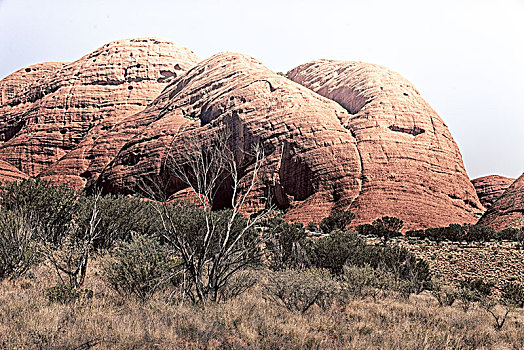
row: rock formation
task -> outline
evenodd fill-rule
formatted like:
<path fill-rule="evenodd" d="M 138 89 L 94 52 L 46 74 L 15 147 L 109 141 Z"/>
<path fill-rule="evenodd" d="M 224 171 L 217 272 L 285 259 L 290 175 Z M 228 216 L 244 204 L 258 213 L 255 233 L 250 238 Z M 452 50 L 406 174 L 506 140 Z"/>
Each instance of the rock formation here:
<path fill-rule="evenodd" d="M 398 74 L 381 66 L 359 62 L 347 62 L 328 60 L 320 60 L 299 66 L 288 73 L 289 78 L 342 105 L 351 116 L 341 124 L 356 138 L 360 165 L 358 177 L 359 193 L 356 199 L 347 207 L 357 215 L 357 222 L 369 222 L 383 215 L 395 216 L 404 220 L 409 228 L 445 226 L 450 223 L 474 223 L 484 209 L 480 202 L 464 168 L 461 155 L 447 127 L 438 115 L 423 99 L 413 85 Z"/>
<path fill-rule="evenodd" d="M 488 209 L 504 192 L 516 179 L 508 178 L 503 176 L 497 175 L 489 175 L 471 180 L 476 190 L 479 199 L 482 204 Z"/>
<path fill-rule="evenodd" d="M 354 137 L 341 124 L 350 116 L 339 105 L 287 79 L 272 72 L 253 58 L 239 54 L 223 53 L 214 56 L 202 62 L 172 83 L 152 105 L 133 118 L 152 121 L 123 146 L 116 157 L 100 175 L 98 182 L 107 192 L 130 193 L 139 190 L 139 185 L 168 171 L 163 166 L 168 151 L 176 158 L 188 150 L 188 145 L 198 144 L 203 140 L 212 139 L 224 130 L 231 133 L 230 146 L 241 154 L 249 153 L 253 144 L 260 140 L 264 146 L 266 156 L 258 177 L 259 183 L 249 200 L 249 207 L 253 210 L 260 209 L 269 193 L 277 206 L 286 210 L 288 219 L 304 221 L 318 220 L 330 213 L 333 208 L 348 206 L 358 194 L 360 165 Z M 169 192 L 176 194 L 184 189 L 185 185 L 176 182 L 170 183 Z M 252 173 L 251 165 L 246 163 L 243 178 L 248 179 Z M 221 201 L 225 204 L 230 194 L 223 192 Z"/>
<path fill-rule="evenodd" d="M 0 161 L 0 182 L 9 181 L 9 182 L 13 181 L 17 181 L 29 178 L 29 176 L 28 175 L 21 172 L 15 167 L 12 165 L 6 162 L 2 161 Z"/>
<path fill-rule="evenodd" d="M 280 209 L 285 209 L 287 219 L 301 222 L 318 221 L 335 210 L 351 210 L 357 217 L 355 224 L 369 222 L 383 215 L 396 216 L 404 220 L 406 229 L 444 226 L 450 223 L 470 223 L 478 221 L 477 214 L 484 210 L 464 169 L 460 153 L 445 124 L 405 79 L 381 66 L 355 62 L 319 61 L 300 66 L 287 73 L 290 79 L 274 73 L 249 56 L 231 53 L 218 54 L 197 64 L 197 57 L 188 49 L 155 39 L 131 39 L 111 43 L 72 63 L 51 63 L 32 66 L 14 73 L 0 82 L 0 158 L 26 173 L 79 188 L 101 187 L 106 193 L 137 193 L 161 184 L 172 198 L 187 198 L 188 188 L 173 177 L 169 165 L 170 161 L 179 162 L 184 154 L 227 134 L 227 146 L 234 150 L 236 158 L 246 160 L 241 166 L 241 190 L 246 188 L 253 172 L 252 146 L 260 142 L 265 153 L 257 184 L 248 200 L 248 212 L 263 208 L 267 197 Z M 225 184 L 215 206 L 224 207 L 232 194 Z"/>
<path fill-rule="evenodd" d="M 156 39 L 133 39 L 112 42 L 72 63 L 47 63 L 24 68 L 3 79 L 0 83 L 1 98 L 0 113 L 0 158 L 14 165 L 20 170 L 32 176 L 37 175 L 65 155 L 83 140 L 95 129 L 109 129 L 126 117 L 140 111 L 158 95 L 167 83 L 183 71 L 190 68 L 197 62 L 197 58 L 192 51 L 174 44 Z"/>
<path fill-rule="evenodd" d="M 517 180 L 513 182 L 499 198 L 493 202 L 492 206 L 486 211 L 477 224 L 493 227 L 496 230 L 501 230 L 508 227 L 524 227 L 524 173 Z"/>

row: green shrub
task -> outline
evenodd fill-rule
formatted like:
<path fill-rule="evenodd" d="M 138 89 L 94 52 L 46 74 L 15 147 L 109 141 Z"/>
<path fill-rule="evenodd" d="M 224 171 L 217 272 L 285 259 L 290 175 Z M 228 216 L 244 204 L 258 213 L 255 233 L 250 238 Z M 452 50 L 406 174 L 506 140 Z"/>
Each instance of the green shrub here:
<path fill-rule="evenodd" d="M 130 242 L 122 242 L 118 247 L 114 249 L 111 257 L 107 257 L 103 265 L 104 275 L 110 286 L 116 290 L 120 295 L 133 295 L 140 300 L 144 301 L 150 298 L 155 292 L 164 288 L 170 284 L 177 284 L 181 279 L 180 262 L 177 258 L 172 256 L 153 238 L 142 235 L 133 234 L 132 238 Z"/>
<path fill-rule="evenodd" d="M 279 270 L 302 267 L 306 264 L 306 257 L 301 245 L 301 241 L 306 237 L 306 233 L 302 224 L 298 223 L 288 223 L 280 216 L 276 216 L 263 222 L 263 231 L 267 238 L 266 247 L 269 254 L 269 267 L 274 270 Z"/>
<path fill-rule="evenodd" d="M 524 285 L 518 283 L 512 282 L 507 282 L 502 288 L 501 302 L 506 305 L 520 308 L 524 307 Z"/>
<path fill-rule="evenodd" d="M 382 238 L 384 245 L 388 242 L 387 241 L 394 237 L 400 236 L 401 234 L 400 230 L 402 229 L 403 225 L 403 221 L 395 217 L 384 216 L 373 221 L 372 225 L 374 229 L 374 233 L 378 236 Z"/>
<path fill-rule="evenodd" d="M 100 198 L 97 205 L 99 211 L 98 236 L 94 243 L 94 249 L 104 248 L 108 249 L 112 247 L 119 241 L 130 241 L 133 233 L 140 235 L 159 236 L 161 224 L 151 202 L 142 200 L 135 198 L 123 196 L 106 195 Z M 78 221 L 81 228 L 87 227 L 90 219 L 90 209 L 93 204 L 94 197 L 88 197 L 83 199 Z"/>
<path fill-rule="evenodd" d="M 37 241 L 39 234 L 38 225 L 25 215 L 17 210 L 11 211 L 0 209 L 0 280 L 7 278 L 15 279 L 21 276 L 37 261 L 38 253 Z"/>
<path fill-rule="evenodd" d="M 316 239 L 312 239 L 307 242 L 306 248 L 308 259 L 312 266 L 323 269 L 327 269 L 333 274 L 340 274 L 346 261 L 363 249 L 364 243 L 354 232 L 335 230 L 330 235 Z"/>
<path fill-rule="evenodd" d="M 313 269 L 311 270 L 290 270 L 271 273 L 268 278 L 268 282 L 265 286 L 264 293 L 265 297 L 274 302 L 285 307 L 291 311 L 299 311 L 304 314 L 308 309 L 314 305 L 326 309 L 333 304 L 340 295 L 341 289 L 341 284 L 330 278 L 329 274 L 319 270 Z"/>
<path fill-rule="evenodd" d="M 47 288 L 45 294 L 50 302 L 54 302 L 67 303 L 74 302 L 82 298 L 89 299 L 93 298 L 93 291 L 89 289 L 76 289 L 69 285 L 59 284 L 53 287 Z"/>
<path fill-rule="evenodd" d="M 319 228 L 322 233 L 327 234 L 331 233 L 332 231 L 339 230 L 344 230 L 348 227 L 351 222 L 355 217 L 351 212 L 343 211 L 332 211 L 331 215 L 321 220 L 319 224 Z"/>
<path fill-rule="evenodd" d="M 7 210 L 25 213 L 39 222 L 43 234 L 47 239 L 57 243 L 62 236 L 67 234 L 70 230 L 70 226 L 75 216 L 80 209 L 79 197 L 79 193 L 64 186 L 55 186 L 50 182 L 38 179 L 34 180 L 30 179 L 19 182 L 6 182 L 0 184 L 0 206 Z"/>

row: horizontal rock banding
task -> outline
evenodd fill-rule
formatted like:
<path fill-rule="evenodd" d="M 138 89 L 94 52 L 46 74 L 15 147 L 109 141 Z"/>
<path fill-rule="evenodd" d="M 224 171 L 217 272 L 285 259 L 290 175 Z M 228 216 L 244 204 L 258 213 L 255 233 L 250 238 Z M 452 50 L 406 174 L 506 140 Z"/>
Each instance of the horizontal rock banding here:
<path fill-rule="evenodd" d="M 413 86 L 400 75 L 381 66 L 359 62 L 348 62 L 328 60 L 319 60 L 302 65 L 288 72 L 288 77 L 322 95 L 339 102 L 351 115 L 343 124 L 356 138 L 362 165 L 362 187 L 359 195 L 349 208 L 357 214 L 357 223 L 371 221 L 383 215 L 395 216 L 405 220 L 408 228 L 445 226 L 450 223 L 475 223 L 483 209 L 464 168 L 461 155 L 447 127 L 438 115 L 424 100 Z"/>

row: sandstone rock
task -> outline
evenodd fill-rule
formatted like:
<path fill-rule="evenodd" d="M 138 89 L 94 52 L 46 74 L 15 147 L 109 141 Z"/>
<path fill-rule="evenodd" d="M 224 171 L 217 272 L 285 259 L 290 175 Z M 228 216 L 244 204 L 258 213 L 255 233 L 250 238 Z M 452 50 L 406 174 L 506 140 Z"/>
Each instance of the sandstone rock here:
<path fill-rule="evenodd" d="M 497 175 L 489 175 L 471 180 L 475 188 L 480 201 L 488 209 L 504 192 L 516 179 L 508 178 L 503 176 Z"/>
<path fill-rule="evenodd" d="M 126 117 L 140 111 L 156 97 L 167 84 L 171 80 L 183 71 L 190 68 L 197 62 L 197 58 L 192 51 L 169 42 L 149 38 L 114 41 L 108 44 L 74 62 L 66 64 L 57 63 L 32 66 L 16 72 L 1 81 L 0 86 L 2 97 L 0 108 L 0 158 L 7 161 L 31 176 L 37 175 L 65 155 L 87 137 L 95 137 L 95 129 L 109 129 Z M 64 172 L 56 171 L 52 174 L 61 176 Z"/>
<path fill-rule="evenodd" d="M 12 165 L 6 162 L 2 161 L 0 161 L 0 182 L 8 181 L 10 182 L 14 181 L 18 181 L 29 178 L 28 177 L 28 175 L 21 172 L 15 167 Z"/>
<path fill-rule="evenodd" d="M 359 195 L 346 207 L 357 215 L 356 223 L 370 222 L 376 218 L 384 215 L 395 216 L 405 221 L 408 229 L 415 228 L 445 226 L 451 223 L 474 223 L 484 209 L 480 202 L 464 168 L 461 155 L 447 127 L 438 115 L 424 100 L 410 82 L 398 74 L 384 67 L 360 62 L 347 62 L 328 60 L 321 60 L 302 65 L 290 71 L 288 77 L 322 95 L 338 102 L 350 113 L 350 117 L 341 123 L 357 140 L 358 159 L 361 170 L 359 176 Z"/>
<path fill-rule="evenodd" d="M 349 205 L 358 194 L 360 183 L 360 164 L 354 137 L 341 123 L 349 117 L 344 109 L 334 102 L 322 97 L 295 83 L 272 72 L 253 58 L 239 54 L 223 53 L 214 56 L 202 62 L 172 83 L 147 110 L 135 117 L 142 120 L 149 119 L 153 121 L 137 133 L 135 138 L 126 143 L 100 176 L 97 183 L 107 192 L 128 193 L 140 191 L 140 183 L 149 183 L 150 179 L 170 178 L 164 163 L 169 150 L 176 160 L 191 145 L 210 139 L 225 129 L 231 132 L 231 146 L 240 154 L 249 152 L 253 144 L 259 140 L 264 144 L 266 157 L 258 177 L 260 181 L 249 199 L 248 206 L 251 211 L 259 209 L 264 205 L 264 199 L 269 193 L 278 207 L 286 210 L 288 219 L 304 221 L 319 220 L 330 213 L 333 208 Z M 171 178 L 167 188 L 170 194 L 187 193 L 185 186 Z M 248 179 L 253 172 L 249 165 L 244 170 L 243 179 Z M 219 200 L 224 206 L 230 195 L 226 190 Z"/>
<path fill-rule="evenodd" d="M 478 224 L 492 227 L 496 230 L 501 230 L 508 227 L 524 227 L 524 173 L 517 180 L 513 182 L 499 198 L 493 202 L 492 206 L 488 209 L 480 219 Z"/>

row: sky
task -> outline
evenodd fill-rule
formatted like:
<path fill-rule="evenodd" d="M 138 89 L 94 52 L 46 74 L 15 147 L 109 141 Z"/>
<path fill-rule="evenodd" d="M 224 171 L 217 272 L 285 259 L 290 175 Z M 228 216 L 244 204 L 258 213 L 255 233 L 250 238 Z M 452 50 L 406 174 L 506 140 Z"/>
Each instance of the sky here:
<path fill-rule="evenodd" d="M 351 0 L 268 0 L 260 1 L 238 0 L 113 0 L 0 0 L 0 79 L 27 65 L 49 61 L 73 61 L 113 40 L 138 37 L 157 37 L 183 45 L 193 50 L 202 59 L 224 50 L 252 55 L 272 70 L 285 72 L 300 64 L 316 59 L 324 58 L 377 63 L 398 72 L 410 81 L 447 124 L 461 151 L 470 178 L 493 174 L 516 177 L 524 172 L 524 0 L 440 0 L 436 1 L 386 0 L 355 1 Z"/>

